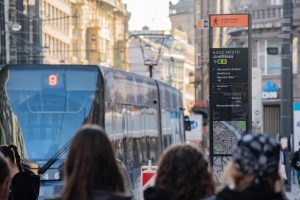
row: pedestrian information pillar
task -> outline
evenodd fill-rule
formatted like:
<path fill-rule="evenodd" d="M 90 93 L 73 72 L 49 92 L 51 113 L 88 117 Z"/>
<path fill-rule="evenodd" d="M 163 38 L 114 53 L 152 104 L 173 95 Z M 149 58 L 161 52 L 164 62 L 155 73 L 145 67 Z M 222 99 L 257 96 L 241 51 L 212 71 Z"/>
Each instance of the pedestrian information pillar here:
<path fill-rule="evenodd" d="M 251 62 L 251 16 L 248 14 L 224 14 L 220 15 L 210 15 L 210 39 L 210 95 L 209 99 L 210 105 L 210 159 L 214 172 L 215 177 L 218 179 L 223 172 L 225 167 L 230 160 L 232 155 L 232 148 L 235 144 L 240 136 L 246 131 L 251 129 L 252 120 L 251 119 Z M 223 38 L 227 38 L 226 42 Z"/>

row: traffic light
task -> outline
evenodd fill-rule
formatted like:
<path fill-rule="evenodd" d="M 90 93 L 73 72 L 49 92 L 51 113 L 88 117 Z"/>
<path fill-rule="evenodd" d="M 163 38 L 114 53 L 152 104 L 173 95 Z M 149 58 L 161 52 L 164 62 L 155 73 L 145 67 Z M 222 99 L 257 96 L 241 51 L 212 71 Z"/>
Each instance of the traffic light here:
<path fill-rule="evenodd" d="M 187 131 L 191 131 L 191 122 L 188 116 L 184 116 L 184 122 L 185 130 Z"/>

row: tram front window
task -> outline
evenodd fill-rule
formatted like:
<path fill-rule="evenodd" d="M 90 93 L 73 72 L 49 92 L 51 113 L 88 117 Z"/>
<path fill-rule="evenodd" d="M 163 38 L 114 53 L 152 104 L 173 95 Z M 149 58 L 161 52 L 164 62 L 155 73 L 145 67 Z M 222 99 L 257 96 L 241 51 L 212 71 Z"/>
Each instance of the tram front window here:
<path fill-rule="evenodd" d="M 34 162 L 42 164 L 50 158 L 69 141 L 77 130 L 85 121 L 93 107 L 97 87 L 98 71 L 92 68 L 88 70 L 84 69 L 71 68 L 67 69 L 63 68 L 39 69 L 23 69 L 13 68 L 8 70 L 8 80 L 5 88 L 8 98 L 9 104 L 13 113 L 16 117 L 19 124 L 28 158 Z"/>

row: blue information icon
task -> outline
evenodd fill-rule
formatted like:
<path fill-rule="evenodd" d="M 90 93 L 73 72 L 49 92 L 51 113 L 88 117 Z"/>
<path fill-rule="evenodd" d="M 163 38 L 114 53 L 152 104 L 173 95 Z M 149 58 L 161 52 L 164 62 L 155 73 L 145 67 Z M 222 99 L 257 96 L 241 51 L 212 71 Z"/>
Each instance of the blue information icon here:
<path fill-rule="evenodd" d="M 191 122 L 191 129 L 196 129 L 198 126 L 198 122 L 193 120 Z"/>

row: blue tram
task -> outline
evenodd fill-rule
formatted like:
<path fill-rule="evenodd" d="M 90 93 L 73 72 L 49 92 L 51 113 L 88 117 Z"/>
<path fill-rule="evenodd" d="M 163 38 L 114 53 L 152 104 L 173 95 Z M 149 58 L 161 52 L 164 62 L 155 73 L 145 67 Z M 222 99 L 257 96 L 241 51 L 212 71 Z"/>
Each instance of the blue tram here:
<path fill-rule="evenodd" d="M 34 171 L 41 174 L 41 182 L 40 199 L 59 193 L 62 187 L 62 168 L 70 142 L 74 134 L 83 123 L 96 123 L 104 127 L 113 145 L 117 159 L 126 169 L 126 173 L 130 180 L 133 193 L 137 195 L 139 189 L 140 167 L 147 164 L 150 159 L 154 164 L 164 148 L 171 144 L 184 141 L 184 122 L 182 97 L 179 91 L 172 87 L 159 81 L 132 73 L 91 65 L 7 65 L 0 72 L 0 144 L 15 144 L 18 148 L 25 164 Z"/>

